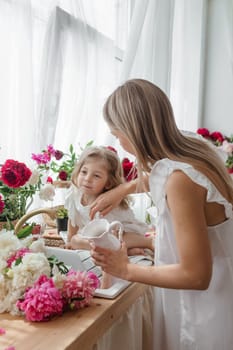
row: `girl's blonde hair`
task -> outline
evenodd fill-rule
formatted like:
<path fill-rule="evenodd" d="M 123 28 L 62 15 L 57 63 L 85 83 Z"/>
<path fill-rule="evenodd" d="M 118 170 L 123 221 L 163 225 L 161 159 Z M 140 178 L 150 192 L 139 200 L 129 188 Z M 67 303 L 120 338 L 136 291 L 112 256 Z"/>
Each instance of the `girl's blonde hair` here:
<path fill-rule="evenodd" d="M 92 160 L 96 160 L 103 161 L 105 165 L 106 169 L 108 173 L 108 178 L 107 187 L 104 192 L 111 189 L 116 187 L 121 184 L 125 182 L 124 180 L 123 171 L 122 165 L 118 156 L 117 153 L 107 147 L 103 147 L 87 147 L 82 153 L 72 173 L 71 178 L 72 183 L 78 188 L 78 176 L 83 165 L 88 161 Z M 130 201 L 129 197 L 125 197 L 120 203 L 120 207 L 127 209 L 129 206 Z"/>
<path fill-rule="evenodd" d="M 132 145 L 137 159 L 139 176 L 142 176 L 142 172 L 149 172 L 156 161 L 166 158 L 177 161 L 185 162 L 190 164 L 209 178 L 220 192 L 233 204 L 233 191 L 232 180 L 225 167 L 224 163 L 212 146 L 205 141 L 194 137 L 186 136 L 180 132 L 176 125 L 171 104 L 168 98 L 162 90 L 151 82 L 141 79 L 134 79 L 127 81 L 121 86 L 116 89 L 108 98 L 104 106 L 103 112 L 105 120 L 111 129 L 121 131 L 128 139 Z"/>

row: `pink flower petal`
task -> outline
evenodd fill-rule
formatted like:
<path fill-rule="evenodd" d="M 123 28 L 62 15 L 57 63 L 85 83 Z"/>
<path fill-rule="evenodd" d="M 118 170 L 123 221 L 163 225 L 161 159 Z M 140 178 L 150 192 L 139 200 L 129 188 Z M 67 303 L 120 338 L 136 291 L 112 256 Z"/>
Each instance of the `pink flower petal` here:
<path fill-rule="evenodd" d="M 0 335 L 2 335 L 6 333 L 6 330 L 2 328 L 0 328 Z"/>

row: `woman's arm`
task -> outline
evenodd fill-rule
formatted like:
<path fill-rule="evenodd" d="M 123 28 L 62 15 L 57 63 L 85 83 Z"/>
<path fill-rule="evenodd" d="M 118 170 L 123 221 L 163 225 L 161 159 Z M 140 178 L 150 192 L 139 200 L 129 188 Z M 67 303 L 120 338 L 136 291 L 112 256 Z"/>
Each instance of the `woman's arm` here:
<path fill-rule="evenodd" d="M 123 198 L 130 194 L 137 193 L 138 189 L 140 189 L 139 193 L 140 192 L 143 192 L 148 191 L 148 176 L 145 175 L 143 179 L 143 186 L 139 186 L 138 181 L 138 179 L 132 180 L 128 182 L 126 182 L 98 196 L 96 200 L 92 203 L 90 213 L 90 218 L 92 219 L 94 218 L 96 213 L 100 212 L 102 216 L 104 216 L 109 213 L 112 209 L 118 206 Z"/>
<path fill-rule="evenodd" d="M 137 180 L 134 180 L 129 182 L 121 184 L 118 186 L 98 196 L 96 200 L 92 203 L 90 213 L 90 218 L 92 219 L 94 218 L 96 213 L 99 212 L 103 216 L 104 216 L 109 213 L 112 209 L 116 207 L 120 204 L 121 200 L 129 194 L 134 193 L 136 190 L 137 184 Z"/>
<path fill-rule="evenodd" d="M 211 279 L 212 269 L 212 261 L 211 252 L 207 229 L 204 206 L 205 206 L 206 190 L 202 187 L 192 182 L 184 173 L 177 171 L 172 174 L 168 180 L 166 187 L 166 191 L 167 201 L 172 218 L 175 234 L 176 243 L 179 257 L 177 263 L 159 266 L 142 266 L 129 263 L 127 255 L 127 250 L 124 241 L 119 251 L 112 251 L 97 247 L 92 248 L 92 256 L 96 264 L 101 266 L 104 271 L 121 278 L 128 280 L 152 285 L 164 288 L 183 289 L 194 289 L 199 290 L 207 288 Z"/>

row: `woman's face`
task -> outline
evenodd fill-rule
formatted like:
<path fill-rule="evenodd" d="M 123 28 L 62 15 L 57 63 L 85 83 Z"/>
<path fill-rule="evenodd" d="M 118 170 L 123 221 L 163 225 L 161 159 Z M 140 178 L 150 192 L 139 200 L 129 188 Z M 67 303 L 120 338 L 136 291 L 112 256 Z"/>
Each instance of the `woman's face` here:
<path fill-rule="evenodd" d="M 125 134 L 120 131 L 116 129 L 110 129 L 112 135 L 116 137 L 119 141 L 120 144 L 124 150 L 131 154 L 135 155 L 133 146 L 132 145 Z"/>

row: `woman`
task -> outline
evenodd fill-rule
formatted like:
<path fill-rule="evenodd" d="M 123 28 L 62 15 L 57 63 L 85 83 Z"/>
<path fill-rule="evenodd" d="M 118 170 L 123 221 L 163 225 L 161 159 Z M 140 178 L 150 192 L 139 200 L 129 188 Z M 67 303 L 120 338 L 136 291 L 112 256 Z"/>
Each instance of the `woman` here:
<path fill-rule="evenodd" d="M 206 350 L 231 349 L 233 341 L 232 325 L 233 321 L 233 220 L 232 216 L 233 192 L 232 180 L 216 151 L 204 141 L 185 135 L 178 130 L 175 122 L 171 105 L 167 97 L 159 88 L 148 81 L 137 79 L 129 81 L 117 88 L 107 100 L 104 109 L 104 117 L 113 135 L 117 137 L 125 150 L 137 157 L 139 179 L 122 185 L 97 199 L 92 205 L 92 216 L 98 210 L 104 215 L 127 194 L 140 190 L 139 185 L 143 183 L 144 190 L 149 189 L 154 203 L 158 210 L 158 218 L 156 227 L 155 266 L 140 266 L 129 263 L 124 241 L 120 250 L 114 251 L 93 247 L 92 256 L 96 264 L 102 267 L 104 271 L 123 279 L 149 284 L 156 287 L 155 323 L 154 328 L 156 350 L 186 350 L 195 349 Z"/>

